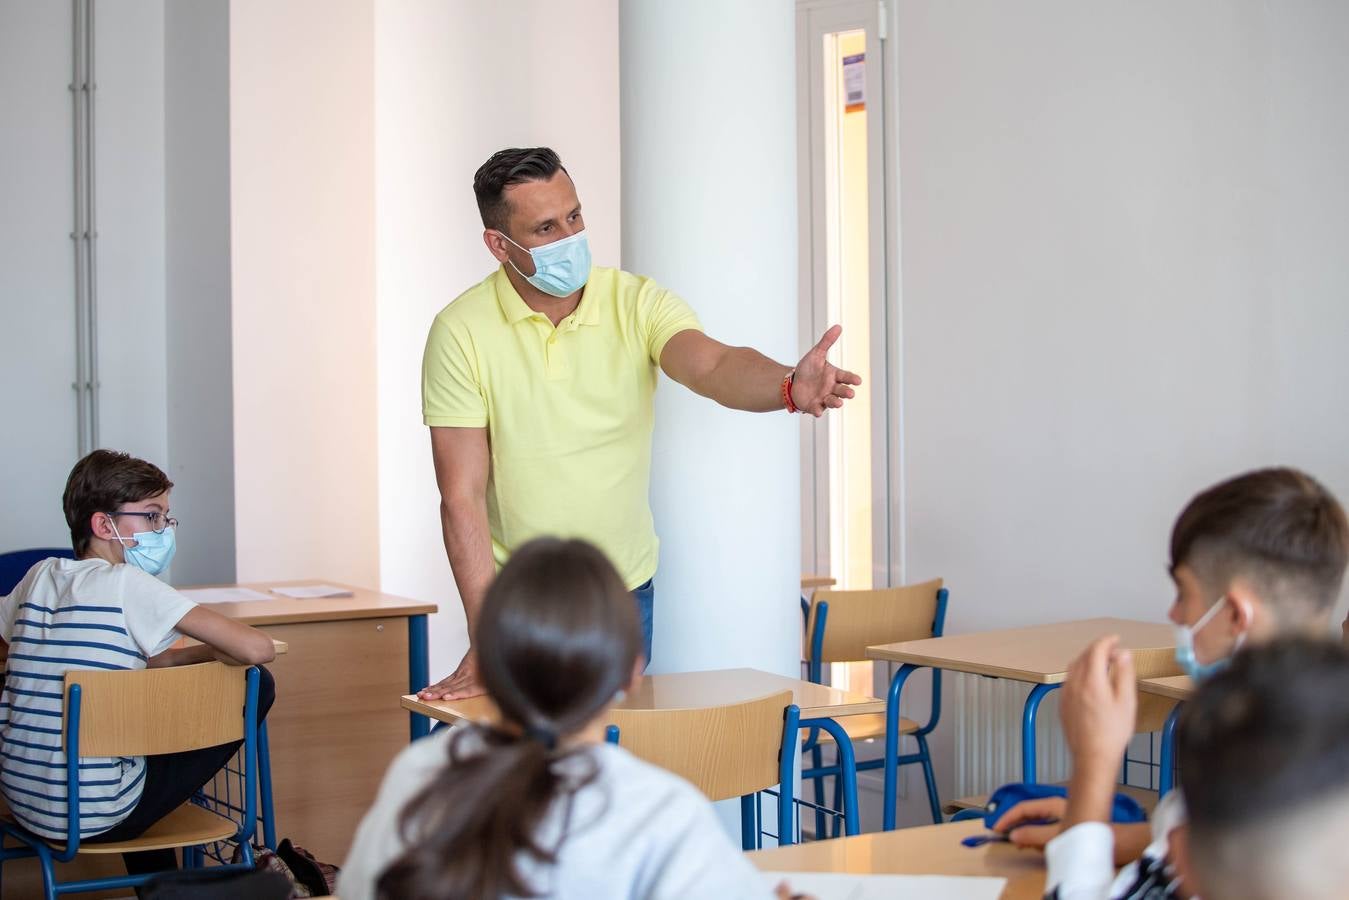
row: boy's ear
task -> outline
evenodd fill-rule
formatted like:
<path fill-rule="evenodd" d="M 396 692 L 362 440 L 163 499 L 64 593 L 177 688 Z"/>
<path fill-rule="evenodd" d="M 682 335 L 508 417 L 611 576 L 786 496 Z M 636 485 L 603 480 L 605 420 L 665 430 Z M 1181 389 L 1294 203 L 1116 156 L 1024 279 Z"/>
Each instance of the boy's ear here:
<path fill-rule="evenodd" d="M 92 514 L 90 521 L 90 529 L 93 536 L 105 540 L 116 540 L 116 534 L 110 517 L 105 512 L 96 512 Z"/>
<path fill-rule="evenodd" d="M 1258 595 L 1243 582 L 1238 580 L 1231 584 L 1223 602 L 1227 604 L 1227 611 L 1224 615 L 1228 617 L 1233 629 L 1244 633 L 1249 632 L 1262 602 Z"/>

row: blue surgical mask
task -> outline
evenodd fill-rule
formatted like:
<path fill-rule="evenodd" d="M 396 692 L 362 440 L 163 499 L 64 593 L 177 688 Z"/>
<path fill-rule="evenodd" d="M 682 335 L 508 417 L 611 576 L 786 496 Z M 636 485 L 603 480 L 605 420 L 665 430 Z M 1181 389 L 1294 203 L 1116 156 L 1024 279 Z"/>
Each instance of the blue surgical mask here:
<path fill-rule="evenodd" d="M 159 575 L 170 563 L 176 551 L 175 527 L 168 527 L 161 533 L 150 531 L 134 533 L 130 539 L 136 541 L 136 546 L 127 546 L 126 539 L 117 534 L 115 523 L 113 524 L 114 533 L 123 545 L 125 562 L 138 568 L 151 575 Z"/>
<path fill-rule="evenodd" d="M 527 277 L 508 259 L 512 267 L 533 286 L 544 293 L 560 298 L 572 295 L 587 283 L 591 267 L 591 256 L 585 231 L 583 230 L 566 238 L 532 249 L 525 248 L 502 233 L 503 237 L 522 250 L 528 251 L 535 268 L 535 274 Z"/>
<path fill-rule="evenodd" d="M 1175 626 L 1175 658 L 1184 671 L 1197 683 L 1222 670 L 1230 662 L 1230 656 L 1205 664 L 1198 662 L 1194 648 L 1194 635 L 1213 619 L 1226 602 L 1221 597 L 1193 626 L 1179 625 Z M 1240 633 L 1232 651 L 1233 655 L 1244 643 L 1245 633 Z"/>

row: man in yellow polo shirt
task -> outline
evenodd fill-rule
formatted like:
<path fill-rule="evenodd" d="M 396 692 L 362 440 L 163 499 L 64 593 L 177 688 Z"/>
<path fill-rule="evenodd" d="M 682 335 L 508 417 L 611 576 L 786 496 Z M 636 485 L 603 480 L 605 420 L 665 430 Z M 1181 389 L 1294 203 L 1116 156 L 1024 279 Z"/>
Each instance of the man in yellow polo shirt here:
<path fill-rule="evenodd" d="M 695 314 L 682 299 L 647 278 L 591 264 L 580 203 L 570 177 L 552 149 L 500 150 L 479 169 L 473 181 L 488 250 L 501 266 L 441 311 L 431 325 L 423 361 L 423 416 L 430 429 L 446 551 L 463 602 L 471 636 L 487 585 L 513 548 L 540 534 L 584 538 L 605 551 L 634 595 L 642 623 L 646 658 L 650 659 L 658 544 L 648 500 L 654 392 L 659 368 L 675 381 L 725 406 L 746 411 L 803 411 L 817 416 L 851 398 L 861 378 L 827 363 L 826 354 L 841 330 L 832 327 L 793 370 L 751 349 L 728 347 L 704 335 Z M 480 694 L 472 646 L 453 674 L 420 692 L 424 699 L 457 698 Z"/>

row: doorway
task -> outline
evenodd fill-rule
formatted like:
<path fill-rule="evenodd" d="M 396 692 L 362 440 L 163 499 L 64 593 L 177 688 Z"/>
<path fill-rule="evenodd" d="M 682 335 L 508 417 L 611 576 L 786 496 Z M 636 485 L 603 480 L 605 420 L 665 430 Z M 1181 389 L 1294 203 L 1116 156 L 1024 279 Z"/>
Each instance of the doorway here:
<path fill-rule="evenodd" d="M 802 421 L 802 571 L 834 578 L 836 589 L 865 589 L 898 583 L 897 525 L 891 510 L 899 509 L 891 446 L 899 424 L 890 399 L 897 340 L 891 340 L 887 243 L 885 56 L 885 9 L 878 0 L 798 0 L 798 71 L 800 227 L 800 326 L 803 348 L 808 348 L 834 323 L 844 327 L 830 359 L 863 377 L 863 386 L 855 400 L 819 419 Z M 831 667 L 830 680 L 835 686 L 871 693 L 874 684 L 870 662 Z"/>

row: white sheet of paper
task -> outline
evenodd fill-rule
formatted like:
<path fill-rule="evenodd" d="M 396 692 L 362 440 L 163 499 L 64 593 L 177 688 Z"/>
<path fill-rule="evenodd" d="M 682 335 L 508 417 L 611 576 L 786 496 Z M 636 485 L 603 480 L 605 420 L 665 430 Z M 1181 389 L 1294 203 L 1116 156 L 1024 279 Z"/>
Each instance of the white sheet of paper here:
<path fill-rule="evenodd" d="M 762 876 L 771 887 L 786 880 L 793 892 L 811 895 L 819 900 L 999 900 L 1007 880 L 1001 878 L 921 875 L 862 875 L 838 873 L 766 872 Z"/>
<path fill-rule="evenodd" d="M 269 588 L 274 593 L 297 599 L 304 599 L 338 597 L 349 597 L 354 595 L 347 589 L 330 585 L 312 585 L 277 587 Z"/>
<path fill-rule="evenodd" d="M 198 604 L 207 604 L 248 601 L 265 600 L 273 599 L 268 595 L 248 588 L 238 587 L 221 587 L 217 588 L 200 588 L 184 589 L 179 592 Z"/>

